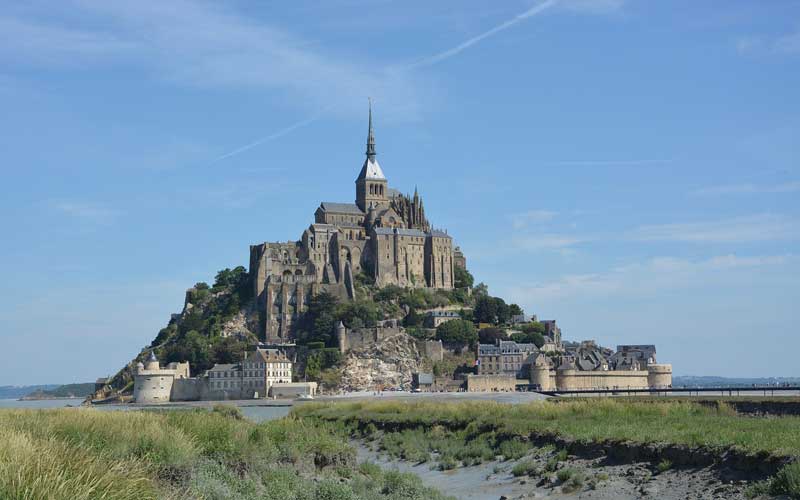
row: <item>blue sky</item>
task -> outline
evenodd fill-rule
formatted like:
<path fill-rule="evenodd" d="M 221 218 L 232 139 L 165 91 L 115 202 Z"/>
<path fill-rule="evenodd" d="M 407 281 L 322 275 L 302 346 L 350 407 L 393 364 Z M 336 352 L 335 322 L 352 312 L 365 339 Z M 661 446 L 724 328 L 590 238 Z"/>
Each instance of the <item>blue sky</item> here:
<path fill-rule="evenodd" d="M 494 292 L 544 319 L 557 318 L 569 339 L 596 339 L 603 344 L 656 343 L 661 361 L 672 362 L 677 375 L 797 376 L 800 240 L 800 3 L 787 1 L 650 1 L 622 0 L 379 2 L 356 0 L 322 2 L 3 2 L 0 12 L 0 146 L 2 157 L 0 279 L 0 384 L 85 381 L 115 372 L 181 308 L 185 289 L 198 281 L 211 281 L 217 269 L 247 264 L 249 243 L 298 239 L 320 201 L 352 201 L 365 144 L 367 96 L 374 98 L 377 151 L 391 185 L 409 193 L 418 185 L 431 221 L 448 230 L 467 254 L 469 269 Z"/>

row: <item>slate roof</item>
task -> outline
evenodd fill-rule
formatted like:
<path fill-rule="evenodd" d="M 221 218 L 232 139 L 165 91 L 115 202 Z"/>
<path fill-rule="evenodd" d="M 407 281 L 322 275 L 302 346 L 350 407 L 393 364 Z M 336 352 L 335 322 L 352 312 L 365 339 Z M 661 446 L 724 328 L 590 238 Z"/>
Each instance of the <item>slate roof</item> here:
<path fill-rule="evenodd" d="M 359 215 L 364 215 L 360 208 L 354 203 L 346 203 L 326 202 L 322 202 L 320 206 L 324 212 L 330 212 L 350 214 Z"/>
<path fill-rule="evenodd" d="M 358 180 L 366 179 L 369 180 L 386 180 L 381 168 L 376 159 L 367 157 L 357 179 Z"/>
<path fill-rule="evenodd" d="M 451 239 L 451 238 L 448 234 L 443 231 L 435 229 L 431 231 L 431 235 L 437 237 L 447 238 Z"/>
<path fill-rule="evenodd" d="M 415 236 L 424 237 L 427 235 L 422 231 L 415 229 L 393 228 L 389 228 L 379 227 L 375 229 L 376 234 L 380 235 L 384 235 L 395 234 L 406 236 Z"/>
<path fill-rule="evenodd" d="M 236 371 L 240 369 L 239 364 L 215 364 L 212 368 L 208 370 L 209 372 L 230 371 Z"/>

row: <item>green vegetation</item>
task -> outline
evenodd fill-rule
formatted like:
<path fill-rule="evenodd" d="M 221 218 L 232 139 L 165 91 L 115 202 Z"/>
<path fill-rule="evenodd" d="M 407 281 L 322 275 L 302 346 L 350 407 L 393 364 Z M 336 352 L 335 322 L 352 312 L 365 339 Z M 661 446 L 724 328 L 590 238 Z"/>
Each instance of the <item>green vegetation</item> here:
<path fill-rule="evenodd" d="M 525 475 L 532 476 L 536 476 L 538 472 L 535 461 L 529 460 L 525 460 L 517 463 L 512 469 L 512 475 L 516 477 L 525 476 Z"/>
<path fill-rule="evenodd" d="M 453 319 L 440 324 L 436 329 L 436 339 L 449 344 L 461 346 L 469 346 L 473 345 L 477 342 L 478 338 L 477 330 L 471 321 L 460 319 Z"/>
<path fill-rule="evenodd" d="M 79 397 L 84 398 L 94 391 L 95 383 L 78 383 L 76 384 L 66 384 L 50 390 L 37 390 L 25 396 L 26 399 L 36 399 L 59 398 Z"/>
<path fill-rule="evenodd" d="M 766 452 L 779 456 L 800 456 L 800 417 L 783 417 L 766 419 L 742 418 L 724 408 L 712 408 L 685 402 L 647 403 L 604 399 L 553 403 L 543 402 L 514 405 L 486 402 L 433 403 L 429 402 L 368 402 L 304 405 L 293 410 L 298 415 L 340 422 L 354 429 L 371 423 L 377 430 L 389 426 L 401 426 L 406 429 L 431 429 L 437 426 L 450 431 L 469 430 L 473 439 L 479 435 L 526 438 L 533 433 L 568 436 L 585 441 L 626 440 L 643 443 L 661 442 L 722 449 L 731 447 L 750 452 Z"/>
<path fill-rule="evenodd" d="M 90 410 L 5 410 L 0 412 L 0 498 L 65 500 L 107 498 L 124 499 L 189 498 L 216 499 L 344 500 L 445 499 L 439 493 L 423 486 L 417 476 L 383 471 L 372 464 L 356 464 L 354 451 L 337 431 L 337 425 L 317 425 L 291 418 L 256 425 L 243 419 L 237 408 L 218 406 L 213 411 L 105 412 Z"/>
<path fill-rule="evenodd" d="M 664 472 L 671 469 L 673 465 L 671 461 L 667 459 L 663 459 L 662 461 L 658 463 L 657 468 L 658 471 L 663 473 Z"/>
<path fill-rule="evenodd" d="M 800 499 L 800 462 L 793 462 L 780 470 L 773 478 L 750 485 L 745 492 L 747 498 L 754 498 L 767 495 L 777 496 L 784 495 L 793 499 Z"/>
<path fill-rule="evenodd" d="M 438 377 L 443 376 L 451 377 L 457 373 L 474 373 L 475 354 L 471 351 L 466 350 L 459 354 L 452 354 L 449 352 L 444 352 L 442 361 L 435 361 L 432 366 L 433 374 Z"/>

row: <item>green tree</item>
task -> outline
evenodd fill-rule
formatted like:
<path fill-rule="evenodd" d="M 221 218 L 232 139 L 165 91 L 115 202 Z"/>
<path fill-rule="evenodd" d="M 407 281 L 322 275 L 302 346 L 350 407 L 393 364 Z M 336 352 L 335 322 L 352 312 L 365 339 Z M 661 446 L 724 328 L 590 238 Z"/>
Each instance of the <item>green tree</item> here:
<path fill-rule="evenodd" d="M 522 332 L 515 333 L 511 335 L 511 340 L 520 343 L 532 343 L 540 348 L 544 345 L 545 341 L 544 337 L 541 333 L 534 331 L 526 333 Z"/>
<path fill-rule="evenodd" d="M 337 320 L 341 320 L 348 328 L 369 327 L 375 326 L 376 322 L 381 318 L 381 309 L 375 302 L 367 300 L 356 300 L 339 304 L 336 309 L 335 314 Z"/>
<path fill-rule="evenodd" d="M 486 295 L 477 297 L 473 313 L 474 320 L 479 323 L 497 324 L 497 304 L 493 298 Z"/>
<path fill-rule="evenodd" d="M 510 317 L 523 315 L 524 313 L 523 309 L 518 305 L 516 304 L 509 304 L 509 313 Z"/>
<path fill-rule="evenodd" d="M 454 268 L 454 284 L 455 288 L 463 289 L 464 288 L 471 288 L 474 283 L 474 278 L 470 272 L 467 269 L 456 266 Z"/>
<path fill-rule="evenodd" d="M 507 339 L 506 332 L 499 328 L 492 327 L 481 329 L 478 333 L 479 342 L 482 344 L 495 344 L 497 340 L 503 340 Z"/>
<path fill-rule="evenodd" d="M 436 338 L 449 344 L 460 345 L 470 345 L 475 343 L 478 338 L 477 331 L 473 323 L 460 319 L 454 319 L 441 324 L 436 328 Z"/>
<path fill-rule="evenodd" d="M 209 347 L 208 340 L 198 332 L 194 330 L 189 330 L 182 338 L 166 347 L 162 355 L 162 363 L 179 362 L 188 361 L 193 371 L 198 372 L 209 369 L 213 364 Z"/>
<path fill-rule="evenodd" d="M 326 292 L 322 292 L 313 297 L 309 301 L 307 310 L 297 319 L 296 330 L 298 343 L 303 344 L 312 341 L 319 341 L 324 343 L 328 346 L 333 346 L 335 343 L 335 337 L 334 332 L 337 321 L 336 316 L 336 311 L 338 304 L 338 299 L 334 296 Z"/>
<path fill-rule="evenodd" d="M 509 307 L 502 298 L 494 297 L 493 299 L 496 305 L 496 324 L 507 324 L 510 320 L 511 316 Z"/>

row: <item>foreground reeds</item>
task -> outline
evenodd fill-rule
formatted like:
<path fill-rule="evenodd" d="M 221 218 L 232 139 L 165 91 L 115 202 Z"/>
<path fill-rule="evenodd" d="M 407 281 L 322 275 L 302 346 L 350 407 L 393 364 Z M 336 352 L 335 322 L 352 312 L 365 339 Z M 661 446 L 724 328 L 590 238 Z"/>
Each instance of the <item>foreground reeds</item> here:
<path fill-rule="evenodd" d="M 354 450 L 333 426 L 289 418 L 257 425 L 241 418 L 236 410 L 221 408 L 215 411 L 107 412 L 85 409 L 39 410 L 2 410 L 0 417 L 0 499 L 158 499 L 162 498 L 312 500 L 445 499 L 438 492 L 424 487 L 416 476 L 383 471 L 378 468 L 356 463 Z"/>

